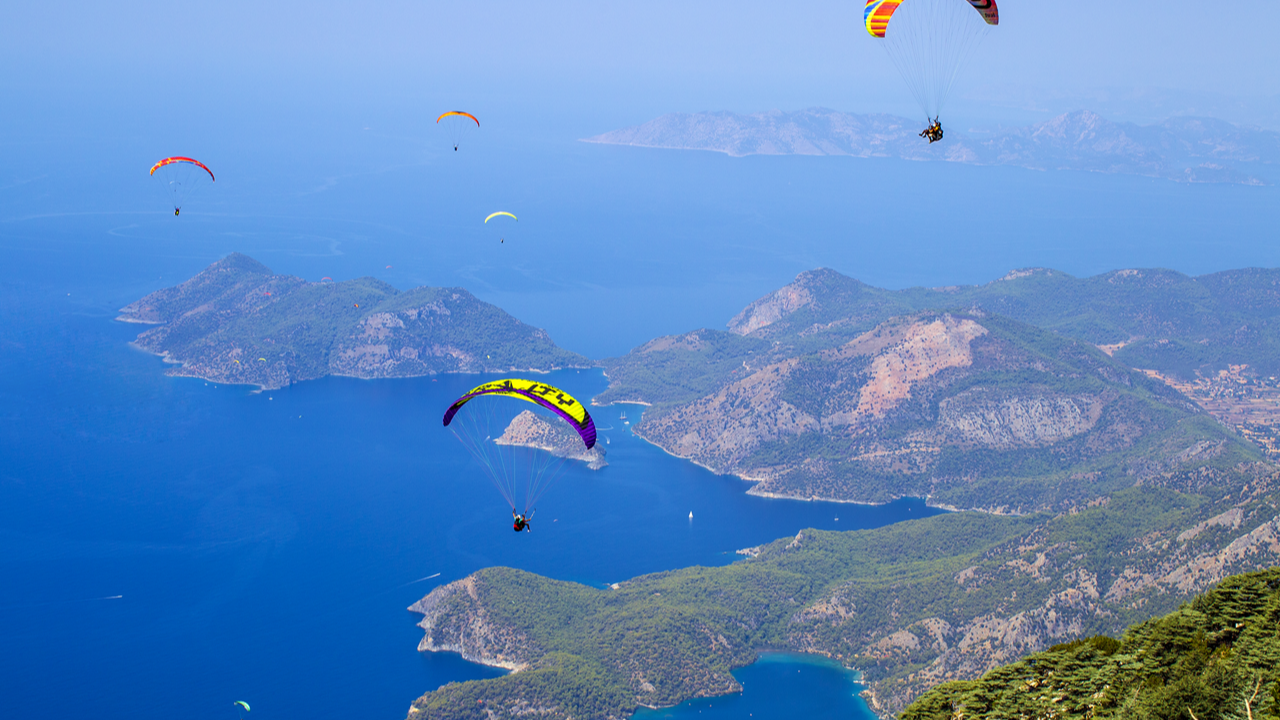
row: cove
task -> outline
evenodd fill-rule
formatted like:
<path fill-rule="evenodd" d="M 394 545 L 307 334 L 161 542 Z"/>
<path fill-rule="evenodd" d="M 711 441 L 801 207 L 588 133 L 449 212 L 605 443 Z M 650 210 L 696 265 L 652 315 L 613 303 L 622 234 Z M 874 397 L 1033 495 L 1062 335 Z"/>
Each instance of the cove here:
<path fill-rule="evenodd" d="M 780 720 L 803 718 L 807 720 L 872 720 L 876 718 L 859 695 L 864 687 L 857 682 L 858 675 L 835 662 L 819 656 L 784 653 L 763 653 L 755 663 L 736 670 L 733 675 L 744 688 L 739 694 L 690 700 L 673 707 L 654 710 L 642 709 L 632 716 L 633 720 Z"/>

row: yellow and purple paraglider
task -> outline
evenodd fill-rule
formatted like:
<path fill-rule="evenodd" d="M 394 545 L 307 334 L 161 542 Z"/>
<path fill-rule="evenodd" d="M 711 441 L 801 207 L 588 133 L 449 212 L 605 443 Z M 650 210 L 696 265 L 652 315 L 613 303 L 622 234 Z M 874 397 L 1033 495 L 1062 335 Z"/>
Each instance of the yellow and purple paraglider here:
<path fill-rule="evenodd" d="M 472 389 L 452 403 L 444 414 L 443 422 L 475 458 L 516 515 L 523 521 L 559 474 L 565 460 L 563 454 L 530 447 L 513 438 L 535 432 L 551 435 L 564 434 L 561 442 L 581 443 L 588 451 L 596 445 L 597 434 L 594 422 L 584 405 L 564 390 L 536 380 L 509 378 L 482 384 Z M 541 420 L 534 411 L 520 412 L 519 403 L 513 408 L 508 399 L 519 400 L 539 406 L 551 420 Z"/>

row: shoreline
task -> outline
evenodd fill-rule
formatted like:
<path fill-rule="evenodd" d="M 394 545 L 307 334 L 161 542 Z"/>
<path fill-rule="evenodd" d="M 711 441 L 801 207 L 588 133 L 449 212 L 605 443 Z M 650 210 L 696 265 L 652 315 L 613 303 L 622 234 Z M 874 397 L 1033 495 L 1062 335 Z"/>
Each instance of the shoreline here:
<path fill-rule="evenodd" d="M 548 375 L 555 372 L 566 370 L 589 370 L 598 368 L 599 365 L 554 367 L 549 369 L 517 368 L 502 370 L 430 371 L 423 374 L 366 376 L 335 372 L 330 372 L 315 378 L 308 378 L 278 386 L 269 386 L 259 383 L 210 377 L 193 372 L 189 373 L 177 373 L 165 370 L 165 375 L 172 377 L 191 378 L 224 385 L 247 386 L 257 388 L 251 392 L 256 394 L 264 391 L 279 390 L 298 384 L 328 377 L 339 377 L 370 381 L 381 380 L 411 379 L 447 375 L 475 375 L 512 373 Z M 155 351 L 139 345 L 135 339 L 127 342 L 128 346 L 138 351 L 160 358 L 165 364 L 178 366 L 183 370 L 191 367 L 187 361 L 175 358 L 170 351 Z M 115 318 L 119 321 L 157 325 L 164 323 Z"/>
<path fill-rule="evenodd" d="M 116 321 L 133 324 L 156 325 L 166 324 L 162 321 L 152 321 L 121 315 L 113 319 Z"/>
<path fill-rule="evenodd" d="M 773 500 L 786 500 L 806 502 L 823 502 L 876 507 L 883 507 L 910 496 L 901 495 L 885 502 L 876 502 L 847 499 L 796 496 L 757 490 L 758 485 L 763 481 L 737 473 L 719 471 L 691 458 L 675 454 L 638 432 L 633 424 L 632 433 L 650 445 L 661 450 L 668 455 L 690 463 L 721 477 L 729 476 L 752 485 L 744 493 L 748 495 Z M 925 499 L 927 507 L 935 507 L 951 512 L 963 512 L 967 510 L 936 504 L 932 504 L 927 496 L 918 499 Z M 970 510 L 980 512 L 990 512 L 972 507 Z M 989 514 L 1001 514 L 992 512 Z"/>

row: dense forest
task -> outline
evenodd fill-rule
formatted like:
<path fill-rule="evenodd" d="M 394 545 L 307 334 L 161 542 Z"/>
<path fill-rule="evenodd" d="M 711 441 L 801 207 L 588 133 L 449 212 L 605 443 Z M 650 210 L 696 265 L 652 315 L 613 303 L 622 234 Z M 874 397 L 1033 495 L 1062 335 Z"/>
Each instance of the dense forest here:
<path fill-rule="evenodd" d="M 1226 720 L 1280 718 L 1280 567 L 1233 577 L 1171 613 L 1130 627 L 1120 641 L 1104 634 L 1064 643 L 992 671 L 977 680 L 946 683 L 928 692 L 901 714 L 901 720 L 953 720 L 957 718 L 1023 718 L 1066 719 L 1104 718 Z"/>

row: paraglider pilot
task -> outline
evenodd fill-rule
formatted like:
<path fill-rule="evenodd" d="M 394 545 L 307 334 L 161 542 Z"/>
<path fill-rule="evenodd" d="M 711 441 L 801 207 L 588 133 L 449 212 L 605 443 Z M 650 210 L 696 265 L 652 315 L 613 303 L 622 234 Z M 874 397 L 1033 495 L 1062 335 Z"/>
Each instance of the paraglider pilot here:
<path fill-rule="evenodd" d="M 934 117 L 929 126 L 918 135 L 921 137 L 927 139 L 930 144 L 939 141 L 943 138 L 943 130 L 937 117 Z"/>
<path fill-rule="evenodd" d="M 513 523 L 513 529 L 515 532 L 528 531 L 532 532 L 529 523 L 531 516 L 527 518 L 522 514 L 517 513 L 513 507 L 512 511 Z"/>

